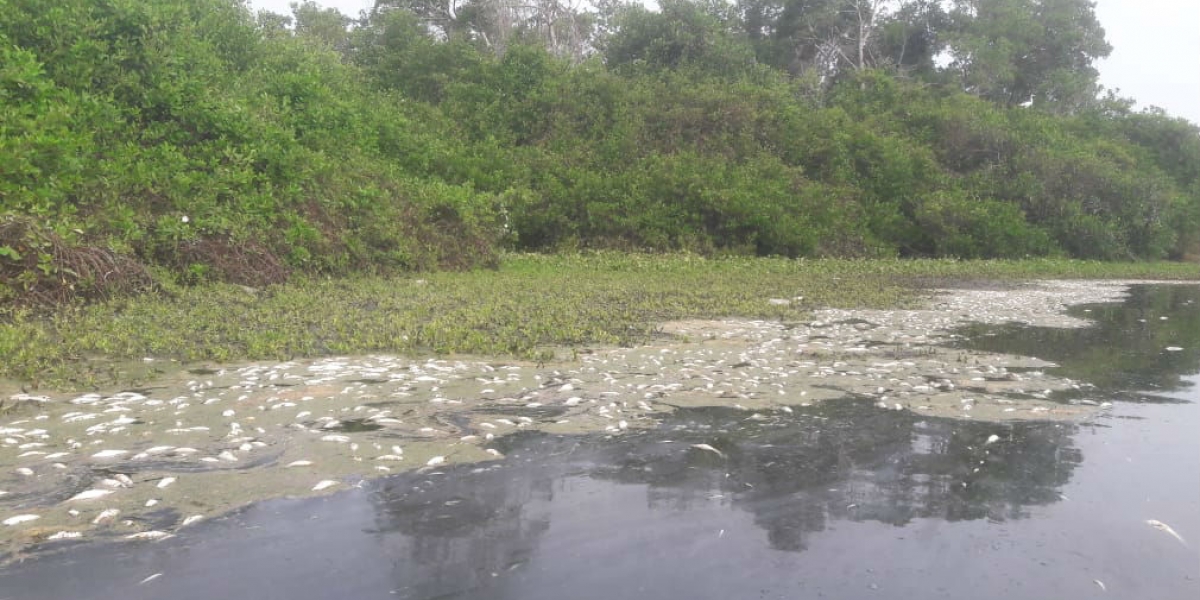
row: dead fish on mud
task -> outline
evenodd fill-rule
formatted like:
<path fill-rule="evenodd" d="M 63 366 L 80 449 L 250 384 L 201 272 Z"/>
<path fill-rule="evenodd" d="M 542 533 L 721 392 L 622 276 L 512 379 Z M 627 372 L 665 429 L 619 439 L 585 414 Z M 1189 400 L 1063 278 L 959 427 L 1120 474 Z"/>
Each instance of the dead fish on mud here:
<path fill-rule="evenodd" d="M 1161 521 L 1151 519 L 1146 521 L 1146 524 L 1154 528 L 1164 532 L 1170 535 L 1176 539 L 1187 548 L 1188 545 L 1184 538 L 1169 526 Z"/>
<path fill-rule="evenodd" d="M 173 537 L 172 534 L 163 531 L 153 530 L 125 535 L 125 539 L 141 541 L 157 541 Z"/>
<path fill-rule="evenodd" d="M 23 523 L 35 520 L 40 519 L 40 515 L 28 514 L 23 514 L 21 515 L 17 515 L 4 520 L 2 523 L 7 526 L 14 526 Z"/>
<path fill-rule="evenodd" d="M 74 501 L 84 501 L 97 499 L 113 493 L 111 490 L 91 489 L 77 494 L 69 498 L 67 502 Z"/>

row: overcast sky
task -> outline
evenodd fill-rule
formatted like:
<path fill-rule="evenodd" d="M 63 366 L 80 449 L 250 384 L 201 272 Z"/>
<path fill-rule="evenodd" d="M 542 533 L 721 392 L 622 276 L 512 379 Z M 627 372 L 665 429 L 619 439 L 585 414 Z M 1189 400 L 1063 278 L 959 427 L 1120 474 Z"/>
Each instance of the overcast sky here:
<path fill-rule="evenodd" d="M 1182 116 L 1200 125 L 1200 0 L 1097 0 L 1097 14 L 1106 32 L 1107 41 L 1115 48 L 1109 58 L 1099 63 L 1102 84 L 1138 101 L 1140 107 L 1158 106 L 1175 116 Z M 318 0 L 319 4 L 335 7 L 345 14 L 355 16 L 374 5 L 374 0 Z M 249 0 L 253 7 L 288 14 L 291 0 Z"/>

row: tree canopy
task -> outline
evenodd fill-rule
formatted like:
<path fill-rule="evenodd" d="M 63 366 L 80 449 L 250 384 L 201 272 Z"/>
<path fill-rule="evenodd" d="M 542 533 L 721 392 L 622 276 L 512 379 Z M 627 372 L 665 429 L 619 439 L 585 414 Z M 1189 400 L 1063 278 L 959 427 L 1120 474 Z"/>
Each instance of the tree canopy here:
<path fill-rule="evenodd" d="M 289 15 L 255 14 L 236 0 L 8 0 L 0 4 L 0 268 L 8 295 L 77 276 L 86 256 L 119 256 L 183 281 L 216 279 L 262 283 L 296 271 L 339 273 L 487 265 L 504 248 L 542 251 L 603 248 L 794 256 L 917 256 L 1010 257 L 1056 255 L 1105 259 L 1179 258 L 1200 253 L 1200 133 L 1195 124 L 1155 111 L 1138 112 L 1098 86 L 1095 61 L 1111 51 L 1088 0 L 662 0 L 659 11 L 620 2 L 384 0 L 358 19 L 303 1 Z"/>

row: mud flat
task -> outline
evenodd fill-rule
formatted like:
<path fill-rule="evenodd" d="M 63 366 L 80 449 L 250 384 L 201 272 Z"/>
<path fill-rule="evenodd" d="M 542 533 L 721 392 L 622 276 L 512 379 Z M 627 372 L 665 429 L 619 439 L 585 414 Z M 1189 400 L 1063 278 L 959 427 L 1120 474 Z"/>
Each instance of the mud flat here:
<path fill-rule="evenodd" d="M 1088 321 L 1063 314 L 1068 305 L 1121 301 L 1132 282 L 1048 282 L 998 289 L 938 290 L 920 310 L 821 310 L 806 322 L 718 320 L 663 323 L 660 342 L 641 347 L 592 350 L 573 362 L 545 365 L 499 360 L 414 360 L 392 356 L 369 356 L 197 368 L 162 379 L 144 388 L 75 395 L 15 395 L 0 422 L 0 538 L 9 561 L 33 550 L 53 550 L 96 539 L 153 541 L 177 534 L 194 523 L 262 499 L 332 493 L 386 474 L 503 458 L 493 441 L 519 430 L 618 436 L 657 427 L 665 415 L 685 407 L 730 407 L 746 411 L 746 419 L 765 419 L 809 404 L 868 397 L 879 409 L 972 420 L 1084 420 L 1109 406 L 1089 396 L 1089 383 L 1054 375 L 1055 364 L 1035 357 L 969 351 L 953 347 L 956 328 L 973 323 L 1023 323 L 1049 327 L 1084 328 Z"/>

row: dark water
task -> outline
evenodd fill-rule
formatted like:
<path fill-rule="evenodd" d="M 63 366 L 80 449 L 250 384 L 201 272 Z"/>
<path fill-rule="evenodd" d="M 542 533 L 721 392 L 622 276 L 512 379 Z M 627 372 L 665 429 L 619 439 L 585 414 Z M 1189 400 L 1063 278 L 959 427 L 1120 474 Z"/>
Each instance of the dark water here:
<path fill-rule="evenodd" d="M 848 400 L 751 421 L 743 410 L 683 410 L 656 431 L 625 436 L 621 441 L 529 433 L 502 440 L 507 459 L 484 469 L 465 465 L 437 473 L 400 475 L 328 498 L 264 502 L 161 543 L 84 546 L 31 559 L 0 572 L 0 599 L 414 598 L 545 599 L 578 598 L 1055 598 L 1200 599 L 1200 376 L 1200 286 L 1140 288 L 1128 304 L 1082 307 L 1102 324 L 1088 330 L 976 329 L 968 331 L 970 347 L 1021 353 L 1061 362 L 1064 375 L 1097 383 L 1099 391 L 1074 399 L 1115 401 L 1112 412 L 1085 423 L 987 424 L 931 419 Z M 1145 524 L 1147 518 L 1167 522 L 1187 540 L 1189 547 Z M 708 443 L 723 454 L 690 447 Z"/>

